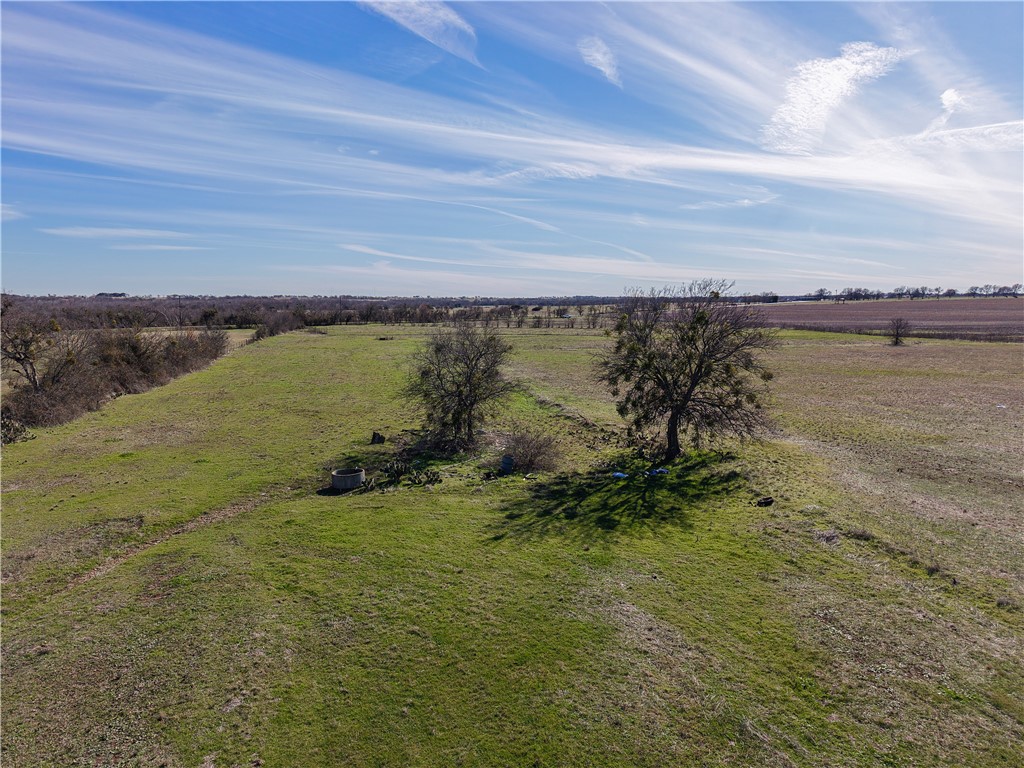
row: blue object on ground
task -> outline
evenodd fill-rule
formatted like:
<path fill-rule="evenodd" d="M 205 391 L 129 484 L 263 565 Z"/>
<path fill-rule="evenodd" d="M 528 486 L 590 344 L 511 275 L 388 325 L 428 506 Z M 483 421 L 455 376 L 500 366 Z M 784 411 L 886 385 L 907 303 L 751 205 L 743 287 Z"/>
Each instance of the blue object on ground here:
<path fill-rule="evenodd" d="M 621 472 L 615 472 L 611 474 L 613 478 L 622 479 L 628 478 L 628 474 Z"/>
<path fill-rule="evenodd" d="M 668 474 L 669 472 L 667 469 L 663 468 L 659 468 L 652 471 L 651 474 Z"/>

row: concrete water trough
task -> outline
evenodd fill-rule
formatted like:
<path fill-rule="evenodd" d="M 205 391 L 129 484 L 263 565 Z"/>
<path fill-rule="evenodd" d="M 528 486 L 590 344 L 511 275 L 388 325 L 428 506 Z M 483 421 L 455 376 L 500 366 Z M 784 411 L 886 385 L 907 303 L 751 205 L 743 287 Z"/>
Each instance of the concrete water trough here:
<path fill-rule="evenodd" d="M 334 489 L 343 491 L 358 488 L 365 482 L 365 470 L 362 468 L 340 468 L 332 471 L 331 476 L 331 484 Z"/>

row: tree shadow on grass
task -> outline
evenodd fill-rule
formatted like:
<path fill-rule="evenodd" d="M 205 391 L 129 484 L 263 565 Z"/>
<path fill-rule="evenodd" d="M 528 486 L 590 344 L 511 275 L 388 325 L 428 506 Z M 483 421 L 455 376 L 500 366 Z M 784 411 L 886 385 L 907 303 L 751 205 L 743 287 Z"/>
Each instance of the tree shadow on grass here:
<path fill-rule="evenodd" d="M 627 474 L 626 478 L 614 478 L 612 468 L 585 474 L 561 474 L 547 481 L 530 484 L 525 495 L 505 505 L 503 518 L 490 526 L 491 541 L 499 541 L 509 538 L 525 539 L 555 536 L 586 542 L 626 535 L 638 535 L 668 524 L 688 531 L 692 526 L 691 516 L 693 508 L 735 493 L 747 486 L 741 474 L 728 466 L 734 456 L 711 452 L 693 452 L 666 466 L 667 474 L 647 474 L 653 468 L 636 459 L 621 461 L 616 468 Z"/>

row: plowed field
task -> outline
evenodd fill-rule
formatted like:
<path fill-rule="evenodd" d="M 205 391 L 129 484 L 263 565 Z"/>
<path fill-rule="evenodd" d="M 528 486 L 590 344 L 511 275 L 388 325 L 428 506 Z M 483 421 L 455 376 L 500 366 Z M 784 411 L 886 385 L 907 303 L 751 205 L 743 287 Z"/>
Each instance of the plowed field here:
<path fill-rule="evenodd" d="M 912 335 L 937 338 L 956 338 L 977 340 L 1024 341 L 1024 298 L 953 298 L 949 299 L 887 300 L 838 303 L 834 302 L 793 302 L 765 305 L 770 322 L 783 328 L 852 333 L 881 333 L 892 318 L 905 318 L 913 327 Z"/>

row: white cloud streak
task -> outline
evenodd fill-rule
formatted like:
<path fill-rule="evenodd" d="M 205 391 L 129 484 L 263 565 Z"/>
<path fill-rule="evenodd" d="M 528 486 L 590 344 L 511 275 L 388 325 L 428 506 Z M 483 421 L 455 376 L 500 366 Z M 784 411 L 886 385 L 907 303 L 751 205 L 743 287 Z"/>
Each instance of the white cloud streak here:
<path fill-rule="evenodd" d="M 149 229 L 105 227 L 77 227 L 40 228 L 39 231 L 47 234 L 65 237 L 93 239 L 102 238 L 174 238 L 189 237 L 186 233 L 174 231 Z"/>
<path fill-rule="evenodd" d="M 405 261 L 445 265 L 453 267 L 468 267 L 486 270 L 502 269 L 509 270 L 524 270 L 534 273 L 563 273 L 573 275 L 594 275 L 653 281 L 689 281 L 707 273 L 707 269 L 702 267 L 686 267 L 666 262 L 634 261 L 589 255 L 568 255 L 555 252 L 533 252 L 495 246 L 487 246 L 481 250 L 485 256 L 471 259 L 434 258 L 401 254 L 354 244 L 344 244 L 343 248 L 357 253 Z"/>
<path fill-rule="evenodd" d="M 716 133 L 747 141 L 777 104 L 774 92 L 793 62 L 779 60 L 781 50 L 784 56 L 799 56 L 806 51 L 803 43 L 763 16 L 742 5 L 722 3 L 549 3 L 478 3 L 467 6 L 467 14 L 486 23 L 495 32 L 558 61 L 576 65 L 580 60 L 579 39 L 588 37 L 615 41 L 615 63 L 630 72 L 629 93 L 689 122 L 701 123 Z"/>
<path fill-rule="evenodd" d="M 580 39 L 577 43 L 577 47 L 582 58 L 585 63 L 601 72 L 609 82 L 622 89 L 622 84 L 617 61 L 609 46 L 600 37 L 591 36 Z"/>
<path fill-rule="evenodd" d="M 7 204 L 0 204 L 0 221 L 11 221 L 21 219 L 27 217 L 24 213 Z"/>
<path fill-rule="evenodd" d="M 123 244 L 119 245 L 108 246 L 112 250 L 135 251 L 200 251 L 211 250 L 211 248 L 198 246 L 175 245 L 169 244 Z"/>
<path fill-rule="evenodd" d="M 387 18 L 450 54 L 479 66 L 475 53 L 476 37 L 475 30 L 457 13 L 444 3 L 431 0 L 405 0 L 401 2 L 362 2 L 361 5 Z"/>
<path fill-rule="evenodd" d="M 679 208 L 685 210 L 708 210 L 734 208 L 747 208 L 770 203 L 780 197 L 776 194 L 763 187 L 752 187 L 747 190 L 750 194 L 741 198 L 729 200 L 710 200 L 697 203 L 679 205 Z"/>
<path fill-rule="evenodd" d="M 801 63 L 786 84 L 786 101 L 778 107 L 763 131 L 763 146 L 774 151 L 797 154 L 809 154 L 819 146 L 831 114 L 847 100 L 856 94 L 861 85 L 883 76 L 905 57 L 906 53 L 894 48 L 881 48 L 869 42 L 854 42 L 843 45 L 840 58 L 816 59 Z"/>
<path fill-rule="evenodd" d="M 978 126 L 968 128 L 941 130 L 930 129 L 918 135 L 907 137 L 900 137 L 876 143 L 876 147 L 880 149 L 900 148 L 919 152 L 938 153 L 944 154 L 969 152 L 973 153 L 1018 152 L 1024 150 L 1024 121 L 1015 121 L 998 124 Z"/>

